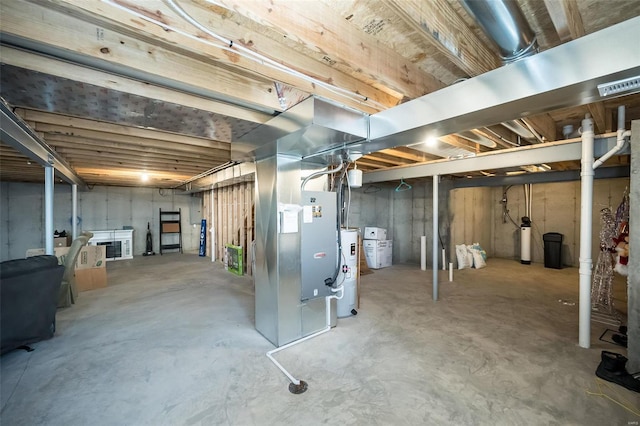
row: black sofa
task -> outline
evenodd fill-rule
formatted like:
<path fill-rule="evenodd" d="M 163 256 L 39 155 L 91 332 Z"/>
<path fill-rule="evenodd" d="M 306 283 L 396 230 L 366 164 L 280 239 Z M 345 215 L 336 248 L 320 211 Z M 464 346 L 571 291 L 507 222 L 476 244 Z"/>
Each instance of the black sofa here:
<path fill-rule="evenodd" d="M 58 264 L 58 260 L 56 256 L 43 255 L 22 259 L 11 260 L 0 263 L 0 334 L 1 344 L 0 353 L 3 354 L 24 345 L 53 337 L 55 330 L 55 318 L 60 288 L 65 267 Z"/>

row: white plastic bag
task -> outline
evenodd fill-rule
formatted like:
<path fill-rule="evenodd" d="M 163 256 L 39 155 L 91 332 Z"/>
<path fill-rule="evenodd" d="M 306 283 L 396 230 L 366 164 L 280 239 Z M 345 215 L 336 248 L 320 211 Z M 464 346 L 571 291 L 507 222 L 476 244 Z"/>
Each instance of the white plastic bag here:
<path fill-rule="evenodd" d="M 459 269 L 471 268 L 473 264 L 473 257 L 470 258 L 470 254 L 465 244 L 455 245 L 458 268 Z"/>
<path fill-rule="evenodd" d="M 480 269 L 486 267 L 486 262 L 484 257 L 482 254 L 481 250 L 475 248 L 471 248 L 470 251 L 472 253 L 474 266 L 476 269 Z"/>

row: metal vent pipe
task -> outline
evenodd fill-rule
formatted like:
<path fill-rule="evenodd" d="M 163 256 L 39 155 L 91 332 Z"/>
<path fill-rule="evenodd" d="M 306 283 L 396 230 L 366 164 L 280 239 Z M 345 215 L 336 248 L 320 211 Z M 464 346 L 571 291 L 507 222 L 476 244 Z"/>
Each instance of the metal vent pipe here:
<path fill-rule="evenodd" d="M 498 46 L 503 63 L 510 63 L 538 52 L 538 47 L 535 34 L 529 25 L 523 13 L 516 2 L 512 0 L 461 0 L 461 3 L 482 29 L 494 42 Z"/>

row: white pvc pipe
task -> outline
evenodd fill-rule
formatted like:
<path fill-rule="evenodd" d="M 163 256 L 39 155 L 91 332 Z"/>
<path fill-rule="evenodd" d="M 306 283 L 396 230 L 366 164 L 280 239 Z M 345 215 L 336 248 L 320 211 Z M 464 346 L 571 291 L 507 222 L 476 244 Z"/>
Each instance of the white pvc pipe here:
<path fill-rule="evenodd" d="M 446 249 L 442 248 L 442 270 L 445 271 L 446 271 L 446 259 L 445 250 Z"/>
<path fill-rule="evenodd" d="M 432 256 L 433 265 L 432 269 L 433 273 L 433 300 L 438 301 L 438 225 L 438 191 L 439 175 L 433 175 L 433 219 L 432 217 L 433 224 L 433 237 L 432 235 L 433 247 Z"/>
<path fill-rule="evenodd" d="M 421 236 L 421 249 L 420 256 L 421 266 L 421 270 L 425 271 L 427 262 L 426 261 L 426 257 L 427 243 L 426 236 Z"/>
<path fill-rule="evenodd" d="M 78 215 L 77 214 L 77 206 L 78 202 L 77 195 L 77 184 L 71 184 L 72 194 L 72 239 L 76 239 L 78 237 L 77 220 Z"/>
<path fill-rule="evenodd" d="M 300 385 L 300 381 L 291 375 L 272 355 L 283 350 L 318 336 L 327 332 L 331 329 L 331 315 L 330 300 L 333 298 L 341 300 L 342 296 L 338 297 L 334 295 L 325 297 L 326 327 L 315 333 L 267 352 L 266 355 L 289 379 L 294 385 Z M 337 291 L 344 290 L 342 286 L 334 290 Z"/>
<path fill-rule="evenodd" d="M 216 245 L 215 222 L 215 206 L 214 204 L 215 190 L 211 188 L 210 199 L 211 197 L 210 206 L 211 212 L 211 216 L 210 221 L 211 219 L 210 227 L 211 239 L 210 247 L 211 245 L 211 261 L 215 263 L 216 257 Z M 253 253 L 250 254 L 253 256 Z"/>
<path fill-rule="evenodd" d="M 593 163 L 593 169 L 597 168 L 623 148 L 625 143 L 625 137 L 630 136 L 632 132 L 624 130 L 625 122 L 625 106 L 618 106 L 618 125 L 616 146 L 606 153 L 599 159 Z"/>
<path fill-rule="evenodd" d="M 53 225 L 54 191 L 54 170 L 53 166 L 49 165 L 44 167 L 45 179 L 45 221 L 45 254 L 50 255 L 54 255 L 54 232 Z"/>
<path fill-rule="evenodd" d="M 588 114 L 582 122 L 582 147 L 581 170 L 581 205 L 579 266 L 579 345 L 584 348 L 590 348 L 590 335 L 591 299 L 590 293 L 592 269 L 591 247 L 592 239 L 592 207 L 594 171 L 593 167 L 594 153 L 594 140 L 593 121 Z"/>
<path fill-rule="evenodd" d="M 449 265 L 449 281 L 452 282 L 453 280 L 453 263 L 450 262 Z"/>

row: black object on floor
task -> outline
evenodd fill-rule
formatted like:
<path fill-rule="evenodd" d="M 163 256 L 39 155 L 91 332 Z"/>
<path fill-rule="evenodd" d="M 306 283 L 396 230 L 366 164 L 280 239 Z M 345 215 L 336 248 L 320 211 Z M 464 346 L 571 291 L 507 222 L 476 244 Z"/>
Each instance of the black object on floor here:
<path fill-rule="evenodd" d="M 155 255 L 155 252 L 153 252 L 153 248 L 152 235 L 150 229 L 150 224 L 148 221 L 148 228 L 146 236 L 146 249 L 144 253 L 143 252 L 143 256 Z"/>
<path fill-rule="evenodd" d="M 617 344 L 626 348 L 628 347 L 628 338 L 626 335 L 622 334 L 613 334 L 612 339 Z"/>
<path fill-rule="evenodd" d="M 31 352 L 35 350 L 35 349 L 27 345 L 23 345 L 19 346 L 15 349 L 21 350 L 25 350 L 27 352 Z"/>
<path fill-rule="evenodd" d="M 626 346 L 626 345 L 621 343 L 621 337 L 624 337 L 626 341 L 626 335 L 620 335 L 618 331 L 611 329 L 607 328 L 601 335 L 599 339 L 601 341 L 613 344 L 619 346 L 627 347 Z M 613 336 L 620 336 L 620 337 L 615 337 Z"/>
<path fill-rule="evenodd" d="M 305 392 L 308 388 L 308 384 L 304 381 L 300 380 L 300 384 L 298 385 L 291 383 L 289 385 L 289 391 L 294 394 L 300 394 Z"/>
<path fill-rule="evenodd" d="M 627 358 L 620 354 L 607 351 L 602 351 L 601 356 L 601 361 L 596 370 L 596 376 L 602 379 L 622 386 L 632 391 L 640 393 L 640 380 L 635 378 L 626 369 Z"/>

